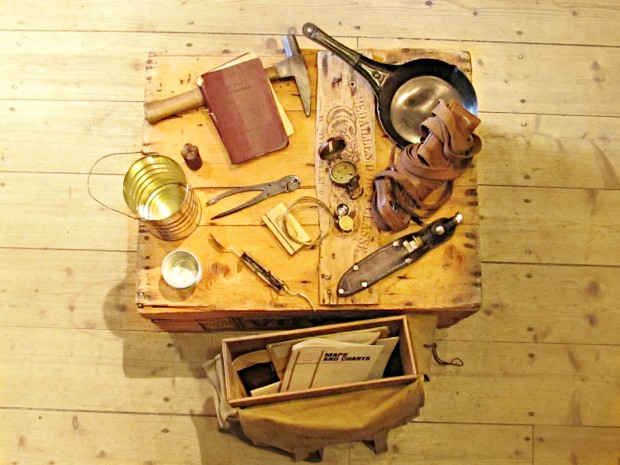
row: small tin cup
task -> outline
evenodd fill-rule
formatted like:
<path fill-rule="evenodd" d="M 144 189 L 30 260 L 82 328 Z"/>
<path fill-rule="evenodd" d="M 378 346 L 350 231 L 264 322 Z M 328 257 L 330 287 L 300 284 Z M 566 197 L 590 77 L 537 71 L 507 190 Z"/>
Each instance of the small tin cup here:
<path fill-rule="evenodd" d="M 176 289 L 188 289 L 192 288 L 198 284 L 202 276 L 202 272 L 200 264 L 196 256 L 191 252 L 184 250 L 176 250 L 167 254 L 163 261 L 161 269 L 163 278 L 170 286 Z"/>

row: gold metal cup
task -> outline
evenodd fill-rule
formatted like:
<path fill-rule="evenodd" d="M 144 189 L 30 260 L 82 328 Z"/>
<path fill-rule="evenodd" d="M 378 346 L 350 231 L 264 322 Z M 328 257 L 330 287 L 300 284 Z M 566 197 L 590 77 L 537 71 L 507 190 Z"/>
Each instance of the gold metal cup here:
<path fill-rule="evenodd" d="M 180 165 L 170 158 L 162 155 L 148 155 L 138 160 L 131 165 L 125 176 L 123 184 L 123 195 L 128 208 L 142 221 L 153 235 L 165 241 L 174 241 L 183 239 L 190 235 L 198 225 L 201 217 L 201 207 L 195 194 L 188 182 Z"/>

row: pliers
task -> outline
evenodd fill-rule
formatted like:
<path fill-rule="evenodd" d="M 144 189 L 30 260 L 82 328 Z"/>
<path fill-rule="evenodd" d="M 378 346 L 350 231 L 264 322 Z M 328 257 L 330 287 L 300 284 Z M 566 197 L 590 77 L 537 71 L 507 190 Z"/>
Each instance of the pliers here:
<path fill-rule="evenodd" d="M 233 195 L 244 192 L 253 191 L 261 191 L 261 193 L 252 199 L 238 206 L 224 212 L 218 214 L 211 218 L 212 220 L 224 217 L 253 205 L 274 195 L 287 192 L 291 192 L 299 188 L 301 184 L 300 179 L 294 175 L 289 175 L 278 180 L 255 185 L 236 188 L 230 190 L 222 193 L 208 200 L 206 206 L 212 205 L 224 198 Z"/>

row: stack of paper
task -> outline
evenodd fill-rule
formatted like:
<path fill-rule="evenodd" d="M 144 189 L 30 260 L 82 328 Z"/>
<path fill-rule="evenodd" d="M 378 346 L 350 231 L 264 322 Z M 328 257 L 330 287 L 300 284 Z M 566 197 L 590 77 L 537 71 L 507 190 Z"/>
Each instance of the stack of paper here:
<path fill-rule="evenodd" d="M 344 342 L 320 338 L 311 339 L 292 345 L 290 356 L 281 385 L 280 392 L 294 391 L 360 382 L 381 378 L 391 354 L 398 341 L 398 337 L 378 339 L 376 344 L 364 344 Z"/>
<path fill-rule="evenodd" d="M 270 394 L 278 392 L 286 392 L 348 384 L 382 378 L 387 364 L 399 340 L 399 337 L 387 337 L 389 332 L 386 326 L 367 329 L 329 334 L 319 337 L 291 340 L 268 344 L 265 349 L 241 355 L 233 361 L 233 367 L 236 371 L 243 397 Z"/>

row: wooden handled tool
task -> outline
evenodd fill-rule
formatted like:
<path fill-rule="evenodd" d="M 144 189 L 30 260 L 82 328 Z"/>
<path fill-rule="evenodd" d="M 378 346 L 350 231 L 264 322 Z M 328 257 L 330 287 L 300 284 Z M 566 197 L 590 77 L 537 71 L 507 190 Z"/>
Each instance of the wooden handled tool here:
<path fill-rule="evenodd" d="M 265 70 L 270 81 L 275 81 L 290 78 L 295 80 L 306 116 L 310 116 L 310 85 L 306 65 L 294 35 L 284 35 L 282 39 L 286 58 Z M 192 90 L 163 100 L 148 102 L 144 104 L 144 110 L 145 118 L 150 124 L 154 124 L 167 117 L 204 106 L 204 99 L 199 87 Z"/>

